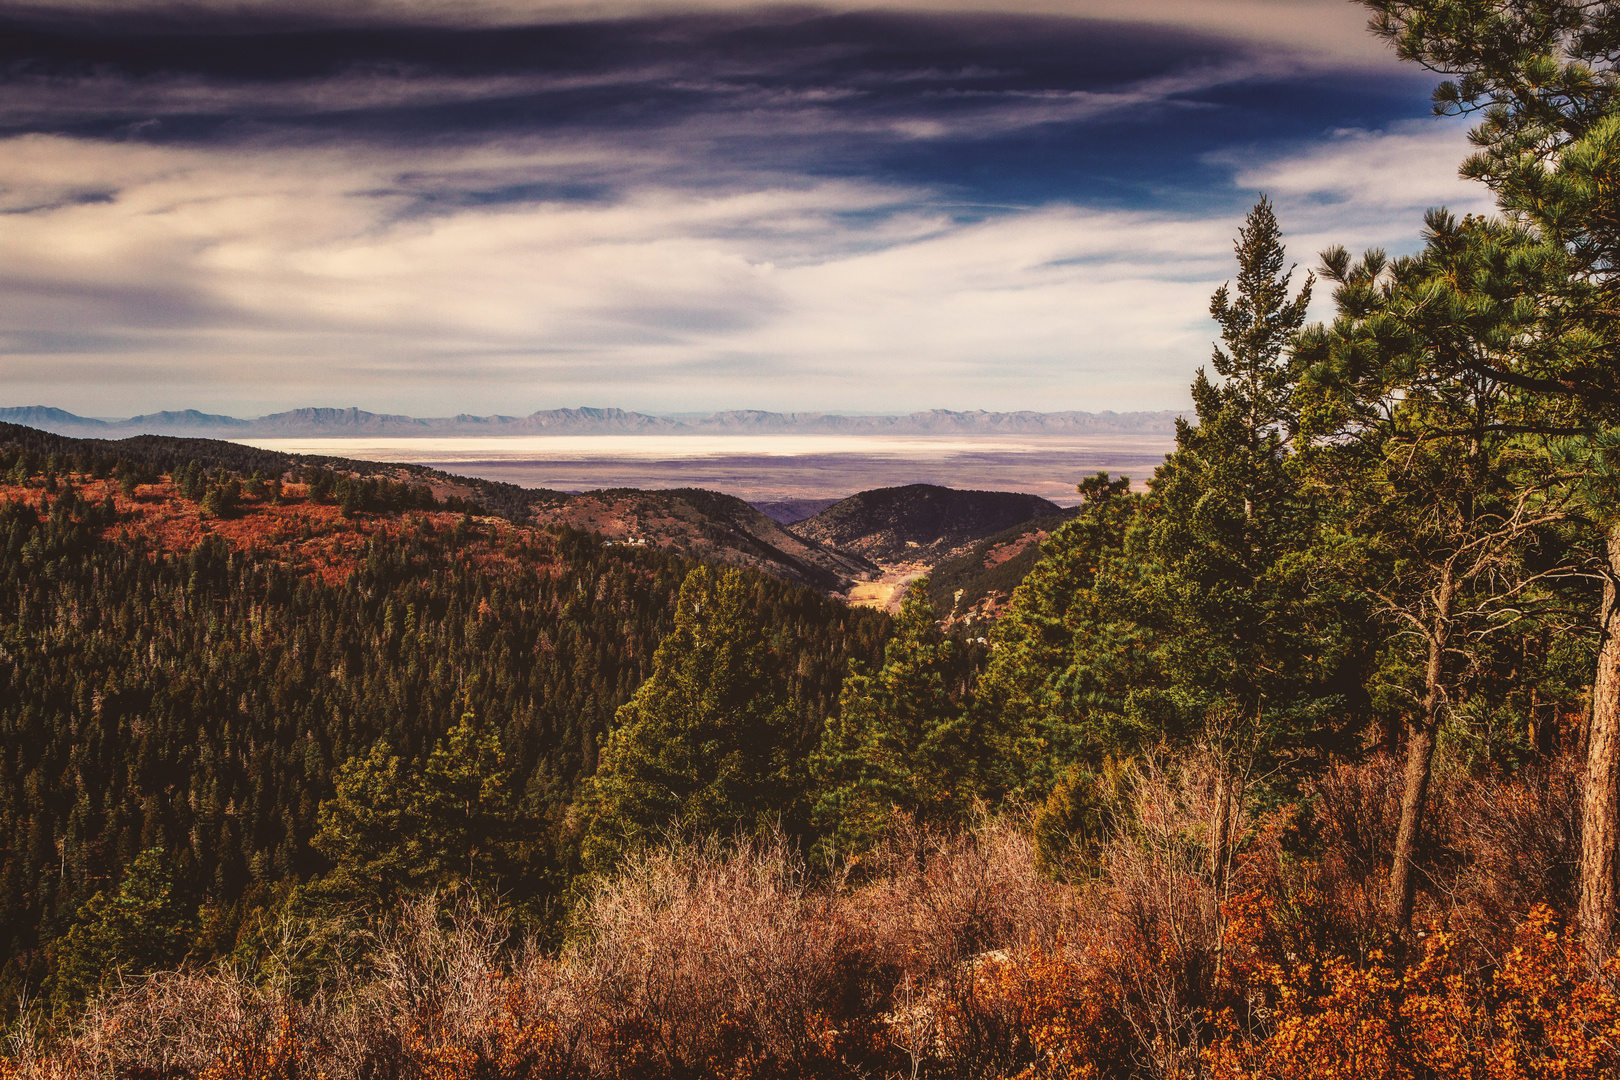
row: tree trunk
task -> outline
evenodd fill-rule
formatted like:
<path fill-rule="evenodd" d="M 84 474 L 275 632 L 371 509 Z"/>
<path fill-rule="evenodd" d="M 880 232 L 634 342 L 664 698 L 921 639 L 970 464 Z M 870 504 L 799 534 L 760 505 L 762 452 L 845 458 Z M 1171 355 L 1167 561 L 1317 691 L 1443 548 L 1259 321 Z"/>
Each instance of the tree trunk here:
<path fill-rule="evenodd" d="M 1543 729 L 1539 719 L 1540 707 L 1538 688 L 1532 684 L 1529 694 L 1528 719 L 1526 735 L 1529 754 L 1532 761 L 1539 762 L 1544 755 L 1544 745 L 1545 739 Z"/>
<path fill-rule="evenodd" d="M 1599 655 L 1592 690 L 1586 744 L 1586 760 L 1581 796 L 1578 921 L 1584 944 L 1594 960 L 1607 951 L 1613 938 L 1616 900 L 1616 847 L 1617 813 L 1620 809 L 1620 708 L 1620 621 L 1617 617 L 1616 574 L 1620 572 L 1620 523 L 1610 529 L 1607 539 L 1609 574 L 1604 587 Z"/>
<path fill-rule="evenodd" d="M 1230 782 L 1223 768 L 1217 775 L 1209 843 L 1209 871 L 1217 896 L 1224 890 L 1227 853 L 1230 842 L 1230 826 L 1232 795 Z"/>
<path fill-rule="evenodd" d="M 1224 938 L 1225 932 L 1224 903 L 1227 897 L 1227 880 L 1228 858 L 1231 845 L 1231 827 L 1237 802 L 1241 797 L 1241 785 L 1230 776 L 1223 764 L 1217 774 L 1208 850 L 1209 870 L 1217 907 L 1215 913 L 1216 927 L 1215 972 L 1217 979 L 1224 973 Z"/>
<path fill-rule="evenodd" d="M 1450 622 L 1455 588 L 1450 565 L 1443 568 L 1435 593 L 1435 611 L 1430 631 L 1422 715 L 1415 720 L 1409 733 L 1401 813 L 1390 879 L 1389 913 L 1397 931 L 1404 935 L 1410 931 L 1416 888 L 1414 855 L 1422 824 L 1437 732 L 1445 699 L 1443 683 L 1445 652 L 1449 642 Z"/>

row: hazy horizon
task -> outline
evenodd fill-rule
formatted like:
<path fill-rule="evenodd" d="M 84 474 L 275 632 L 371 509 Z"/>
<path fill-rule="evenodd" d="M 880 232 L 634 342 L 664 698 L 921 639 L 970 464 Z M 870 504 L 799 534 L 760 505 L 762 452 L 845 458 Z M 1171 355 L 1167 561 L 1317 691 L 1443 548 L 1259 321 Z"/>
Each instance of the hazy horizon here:
<path fill-rule="evenodd" d="M 885 418 L 937 413 L 971 414 L 976 413 L 1026 414 L 1042 416 L 1054 416 L 1076 413 L 1095 415 L 1150 415 L 1188 412 L 1187 407 L 1131 410 L 1096 409 L 1042 410 L 1033 408 L 1004 410 L 923 408 L 902 413 L 854 409 L 772 410 L 743 407 L 722 410 L 653 412 L 625 409 L 619 406 L 584 404 L 478 414 L 461 409 L 431 415 L 413 416 L 370 409 L 359 405 L 306 405 L 275 413 L 251 414 L 206 411 L 187 406 L 172 407 L 124 415 L 85 415 L 42 402 L 0 406 L 0 411 L 33 409 L 58 410 L 83 419 L 112 424 L 125 423 L 145 416 L 197 414 L 253 421 L 287 413 L 309 410 L 328 410 L 341 413 L 352 410 L 382 416 L 405 416 L 419 420 L 448 420 L 463 416 L 478 418 L 499 416 L 518 419 L 551 411 L 625 413 L 679 421 L 700 420 L 726 414 L 758 414 L 804 417 Z M 362 435 L 333 437 L 364 438 L 371 436 Z"/>
<path fill-rule="evenodd" d="M 757 502 L 799 498 L 841 498 L 864 490 L 925 483 L 961 489 L 1021 492 L 1040 496 L 1065 507 L 1078 504 L 1077 481 L 1099 471 L 1128 476 L 1140 487 L 1173 444 L 1173 439 L 1109 433 L 1082 437 L 827 435 L 642 435 L 539 435 L 535 436 L 244 438 L 228 440 L 272 451 L 429 466 L 453 474 L 553 490 L 705 488 Z"/>

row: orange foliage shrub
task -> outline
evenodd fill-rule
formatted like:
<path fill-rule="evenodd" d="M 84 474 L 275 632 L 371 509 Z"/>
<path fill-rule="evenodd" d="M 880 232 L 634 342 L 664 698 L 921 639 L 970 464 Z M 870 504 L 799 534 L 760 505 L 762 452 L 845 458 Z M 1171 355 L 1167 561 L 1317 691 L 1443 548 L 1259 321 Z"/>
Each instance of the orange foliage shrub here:
<path fill-rule="evenodd" d="M 980 992 L 987 1005 L 1005 1014 L 1021 1043 L 1022 1057 L 1031 1062 L 1015 1073 L 1017 1080 L 1045 1080 L 1058 1077 L 1091 1080 L 1106 1076 L 1131 1059 L 1131 1036 L 1124 1021 L 1125 1005 L 1117 984 L 1103 976 L 1100 966 L 1072 959 L 1062 951 L 1037 948 L 1020 957 L 1000 959 L 985 965 L 979 974 Z"/>
<path fill-rule="evenodd" d="M 105 531 L 110 537 L 143 541 L 159 552 L 186 554 L 207 536 L 217 536 L 234 551 L 267 550 L 278 552 L 296 569 L 328 584 L 339 584 L 364 563 L 372 537 L 396 538 L 425 527 L 443 534 L 451 532 L 462 515 L 442 510 L 345 516 L 338 506 L 309 501 L 302 485 L 284 484 L 282 503 L 243 498 L 237 513 L 227 518 L 207 518 L 198 501 L 181 497 L 169 478 L 141 487 L 135 498 L 124 496 L 115 480 L 96 480 L 87 475 L 66 476 L 83 499 L 97 503 L 112 498 L 118 521 Z M 493 517 L 478 519 L 482 534 L 465 546 L 465 557 L 476 566 L 499 568 L 549 561 L 554 551 L 554 538 L 543 529 L 516 525 Z M 43 493 L 36 487 L 0 481 L 0 500 L 38 506 Z"/>
<path fill-rule="evenodd" d="M 1595 974 L 1570 934 L 1557 931 L 1552 910 L 1539 905 L 1518 929 L 1504 955 L 1492 962 L 1448 932 L 1429 932 L 1405 964 L 1384 951 L 1374 951 L 1360 965 L 1342 957 L 1308 960 L 1275 951 L 1281 937 L 1264 925 L 1277 917 L 1273 899 L 1251 894 L 1239 899 L 1233 925 L 1233 950 L 1244 954 L 1236 973 L 1250 1006 L 1246 1018 L 1229 1009 L 1220 1018 L 1221 1037 L 1206 1051 L 1205 1061 L 1216 1080 L 1348 1080 L 1369 1077 L 1463 1080 L 1602 1080 L 1620 1075 L 1620 1002 L 1615 993 L 1620 957 L 1612 958 Z"/>

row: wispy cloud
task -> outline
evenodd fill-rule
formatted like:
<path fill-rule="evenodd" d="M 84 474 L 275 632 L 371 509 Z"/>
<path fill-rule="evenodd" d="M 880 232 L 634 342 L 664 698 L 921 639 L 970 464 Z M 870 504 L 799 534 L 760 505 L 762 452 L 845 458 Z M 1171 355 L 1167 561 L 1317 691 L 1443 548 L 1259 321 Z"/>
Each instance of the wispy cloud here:
<path fill-rule="evenodd" d="M 438 0 L 350 0 L 339 8 L 319 0 L 126 0 L 118 6 L 122 17 L 193 22 L 204 19 L 237 23 L 325 25 L 389 24 L 494 27 L 713 12 L 752 15 L 778 6 L 756 0 L 467 0 L 451 5 Z M 1327 62 L 1388 68 L 1392 60 L 1388 48 L 1362 32 L 1368 19 L 1363 9 L 1337 0 L 1063 0 L 999 0 L 992 9 L 1000 14 L 1139 23 L 1225 35 Z M 951 14 L 980 15 L 990 8 L 983 0 L 821 0 L 813 6 L 826 11 L 884 11 L 935 16 Z M 12 8 L 19 15 L 104 18 L 109 14 L 103 0 L 34 0 Z"/>
<path fill-rule="evenodd" d="M 1241 185 L 1264 186 L 1278 195 L 1298 202 L 1302 212 L 1345 226 L 1387 221 L 1391 212 L 1401 214 L 1444 204 L 1468 212 L 1488 212 L 1492 205 L 1488 189 L 1459 176 L 1459 166 L 1472 149 L 1461 122 L 1428 120 L 1393 125 L 1387 130 L 1343 129 L 1327 132 L 1324 139 L 1307 153 L 1256 164 L 1230 154 L 1226 160 L 1238 168 L 1234 180 Z M 1346 210 L 1337 207 L 1353 207 L 1360 219 L 1346 220 Z"/>
<path fill-rule="evenodd" d="M 1368 75 L 1360 47 L 1279 46 L 1275 31 L 1328 9 L 1316 3 L 1098 4 L 1060 11 L 1035 0 L 1004 13 L 912 14 L 901 1 L 849 14 L 730 5 L 555 8 L 378 4 L 323 29 L 321 11 L 265 1 L 216 8 L 148 6 L 152 25 L 107 24 L 84 6 L 84 23 L 37 21 L 0 44 L 0 374 L 11 397 L 105 414 L 187 405 L 240 414 L 319 402 L 423 412 L 512 411 L 589 402 L 659 411 L 714 408 L 1155 408 L 1183 404 L 1192 369 L 1208 355 L 1207 295 L 1230 271 L 1231 241 L 1253 189 L 1273 194 L 1303 265 L 1326 243 L 1411 245 L 1427 204 L 1477 208 L 1481 196 L 1453 178 L 1462 147 L 1456 126 L 1399 123 L 1424 110 L 1417 82 Z"/>
<path fill-rule="evenodd" d="M 648 187 L 597 200 L 450 207 L 430 215 L 403 214 L 425 177 L 570 174 L 590 161 L 579 147 L 551 155 L 542 145 L 409 154 L 280 148 L 232 153 L 31 136 L 0 143 L 0 181 L 10 202 L 51 207 L 13 216 L 0 239 L 0 274 L 0 295 L 11 314 L 0 374 L 13 388 L 89 376 L 123 396 L 132 372 L 147 372 L 169 395 L 181 384 L 223 408 L 252 376 L 264 381 L 256 399 L 281 404 L 309 394 L 420 410 L 454 384 L 466 407 L 514 410 L 593 399 L 649 409 L 736 405 L 848 408 L 850 391 L 888 407 L 1147 407 L 1179 402 L 1212 334 L 1203 311 L 1212 286 L 1228 276 L 1237 217 L 1049 206 L 964 219 L 928 191 L 844 179 L 711 193 Z M 1401 246 L 1432 196 L 1454 194 L 1455 134 L 1341 134 L 1313 150 L 1245 170 L 1236 181 L 1275 193 L 1303 264 L 1328 241 Z M 1413 177 L 1348 166 L 1382 157 L 1430 162 Z M 74 175 L 84 191 L 118 187 L 111 201 L 76 201 L 58 177 Z"/>

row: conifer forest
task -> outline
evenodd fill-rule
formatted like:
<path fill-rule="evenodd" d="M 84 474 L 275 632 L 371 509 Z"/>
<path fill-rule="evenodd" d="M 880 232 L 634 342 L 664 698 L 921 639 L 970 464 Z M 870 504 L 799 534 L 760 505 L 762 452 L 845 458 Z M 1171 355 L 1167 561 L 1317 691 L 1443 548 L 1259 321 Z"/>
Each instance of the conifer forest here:
<path fill-rule="evenodd" d="M 1620 1075 L 1620 4 L 1589 0 L 1363 0 L 1376 34 L 1436 77 L 1435 110 L 1472 118 L 1474 151 L 1459 168 L 1496 197 L 1493 216 L 1429 212 L 1418 253 L 1285 250 L 1286 225 L 1262 196 L 1236 238 L 1230 279 L 1209 301 L 1215 351 L 1190 377 L 1195 408 L 1152 477 L 1076 476 L 1082 507 L 1051 527 L 983 642 L 952 627 L 924 578 L 893 617 L 767 576 L 529 520 L 521 493 L 491 485 L 485 502 L 437 494 L 427 482 L 195 439 L 74 440 L 7 425 L 0 439 L 0 1077 L 250 1080 L 804 1078 L 1599 1080 Z"/>

